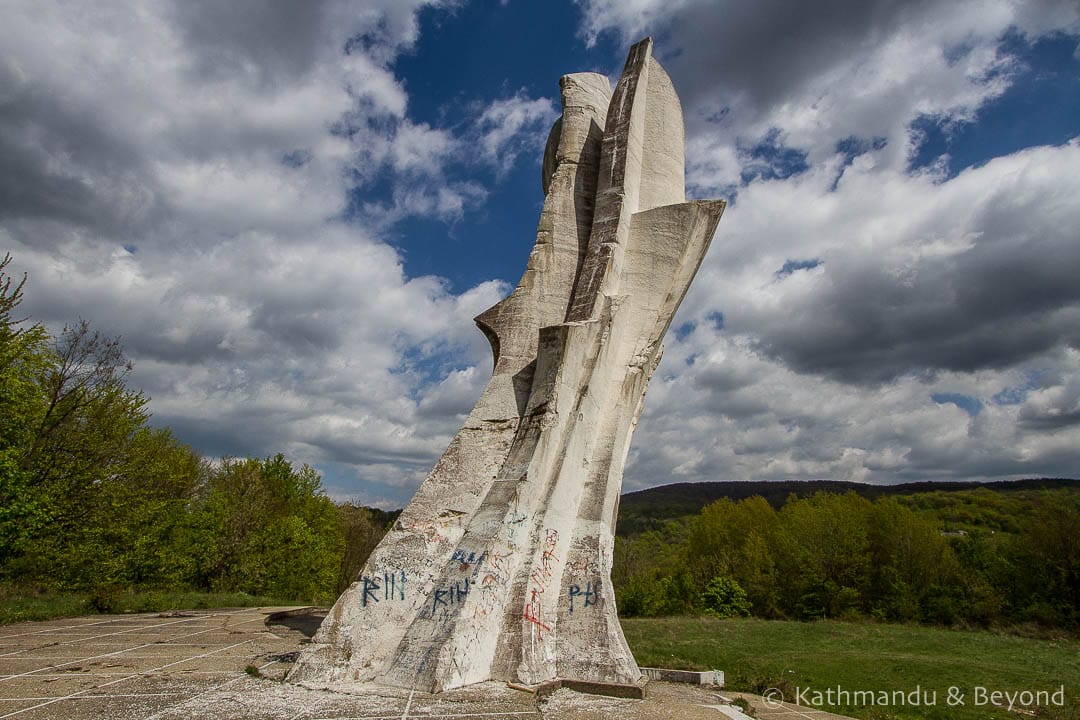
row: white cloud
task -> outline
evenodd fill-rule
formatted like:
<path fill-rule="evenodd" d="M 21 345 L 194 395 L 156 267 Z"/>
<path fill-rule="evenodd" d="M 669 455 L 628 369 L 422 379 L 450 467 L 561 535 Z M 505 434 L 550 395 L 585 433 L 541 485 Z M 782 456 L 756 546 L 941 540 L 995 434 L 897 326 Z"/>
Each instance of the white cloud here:
<path fill-rule="evenodd" d="M 1 117 L 0 241 L 30 275 L 25 309 L 54 328 L 83 316 L 108 335 L 120 335 L 137 368 L 132 380 L 149 393 L 155 418 L 210 455 L 287 452 L 295 459 L 348 470 L 352 483 L 385 482 L 400 502 L 445 445 L 490 365 L 490 350 L 469 319 L 500 299 L 508 288 L 493 280 L 456 295 L 437 277 L 407 278 L 399 254 L 379 236 L 389 222 L 414 214 L 452 220 L 484 199 L 487 190 L 476 181 L 447 179 L 446 166 L 461 157 L 461 138 L 407 117 L 408 97 L 389 64 L 417 39 L 416 2 L 317 2 L 300 6 L 200 3 L 74 6 L 34 2 L 8 7 L 0 34 L 0 89 L 17 109 Z M 376 185 L 390 189 L 391 200 L 362 202 L 353 222 L 341 220 L 353 192 L 364 194 Z"/>
<path fill-rule="evenodd" d="M 525 149 L 542 149 L 550 129 L 558 114 L 550 99 L 546 98 L 532 99 L 521 92 L 512 97 L 494 101 L 484 109 L 477 119 L 478 146 L 484 159 L 496 167 L 500 174 L 507 172 L 514 164 L 519 153 Z"/>

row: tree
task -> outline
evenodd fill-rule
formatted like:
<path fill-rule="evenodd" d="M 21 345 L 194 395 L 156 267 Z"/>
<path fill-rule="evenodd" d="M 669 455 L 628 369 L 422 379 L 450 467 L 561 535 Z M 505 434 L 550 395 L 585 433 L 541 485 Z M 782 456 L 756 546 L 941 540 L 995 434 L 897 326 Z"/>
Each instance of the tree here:
<path fill-rule="evenodd" d="M 244 460 L 226 459 L 210 474 L 205 498 L 197 512 L 195 546 L 199 555 L 201 584 L 208 589 L 266 594 L 285 599 L 333 598 L 337 586 L 344 544 L 341 515 L 323 491 L 318 473 L 306 464 L 296 471 L 282 454 L 262 460 L 250 458 Z"/>
<path fill-rule="evenodd" d="M 393 520 L 397 518 L 397 513 L 390 513 L 346 502 L 338 506 L 343 525 L 344 545 L 341 566 L 336 589 L 338 594 L 344 591 L 358 576 L 371 553 L 385 534 Z"/>
<path fill-rule="evenodd" d="M 124 383 L 132 366 L 124 356 L 120 342 L 91 329 L 88 322 L 82 321 L 66 328 L 50 349 L 35 383 L 41 400 L 28 422 L 29 435 L 20 451 L 19 468 L 23 475 L 27 494 L 41 504 L 48 520 L 27 546 L 15 566 L 21 574 L 72 587 L 94 586 L 107 581 L 115 573 L 94 561 L 94 556 L 116 562 L 115 544 L 102 541 L 110 535 L 103 530 L 123 523 L 109 504 L 110 494 L 128 462 L 133 440 L 148 422 L 147 399 L 141 392 L 129 390 Z"/>
<path fill-rule="evenodd" d="M 197 573 L 193 550 L 192 522 L 189 506 L 200 485 L 205 482 L 208 466 L 191 448 L 177 441 L 168 429 L 142 427 L 134 433 L 113 465 L 113 474 L 97 487 L 82 526 L 64 552 L 63 562 L 71 567 L 65 575 L 75 585 L 91 588 L 159 588 L 178 589 L 190 587 Z"/>
<path fill-rule="evenodd" d="M 1080 541 L 1080 502 L 1054 502 L 1048 497 L 1038 503 L 1036 511 L 1023 525 L 1023 533 L 1015 544 L 1016 572 L 1012 579 L 1010 590 L 1018 619 L 1035 621 L 1052 626 L 1080 627 Z"/>
<path fill-rule="evenodd" d="M 6 272 L 12 258 L 8 253 L 0 262 L 0 567 L 4 567 L 13 556 L 19 554 L 31 537 L 48 522 L 43 502 L 31 491 L 31 483 L 23 462 L 25 450 L 32 442 L 32 429 L 42 410 L 43 402 L 37 382 L 51 361 L 47 346 L 48 336 L 40 324 L 28 324 L 25 318 L 16 318 L 15 313 L 22 300 L 26 276 L 16 283 Z"/>
<path fill-rule="evenodd" d="M 870 518 L 871 593 L 874 615 L 894 620 L 922 620 L 950 623 L 958 619 L 963 603 L 963 589 L 959 565 L 954 552 L 935 524 L 920 517 L 893 498 L 881 498 L 874 503 Z"/>
<path fill-rule="evenodd" d="M 673 526 L 669 525 L 662 531 L 648 531 L 635 538 L 616 538 L 612 577 L 620 614 L 627 616 L 653 616 L 678 614 L 692 611 L 700 600 L 700 587 L 693 580 L 686 566 L 684 547 L 675 535 Z"/>
<path fill-rule="evenodd" d="M 779 524 L 774 555 L 778 572 L 783 579 L 782 601 L 785 612 L 803 619 L 832 617 L 863 608 L 869 587 L 869 513 L 871 506 L 869 501 L 853 493 L 842 495 L 818 493 L 808 498 L 789 499 L 779 514 Z"/>
<path fill-rule="evenodd" d="M 775 617 L 779 614 L 778 603 L 779 581 L 771 551 L 778 525 L 777 512 L 759 495 L 736 502 L 724 498 L 707 506 L 692 521 L 687 544 L 687 563 L 696 584 L 702 588 L 713 578 L 720 576 L 731 577 L 744 587 L 759 616 Z"/>
<path fill-rule="evenodd" d="M 702 603 L 707 613 L 720 618 L 730 618 L 750 615 L 751 605 L 746 593 L 738 583 L 729 577 L 717 576 L 707 584 L 702 595 Z"/>
<path fill-rule="evenodd" d="M 73 479 L 74 475 L 84 477 L 116 456 L 118 449 L 149 417 L 146 408 L 148 400 L 141 392 L 127 390 L 125 383 L 133 365 L 125 356 L 119 338 L 109 338 L 91 329 L 88 321 L 80 320 L 75 326 L 66 326 L 53 348 L 53 361 L 45 367 L 39 380 L 39 387 L 44 396 L 45 406 L 35 425 L 33 436 L 22 460 L 22 466 L 31 473 L 33 483 L 40 485 L 61 479 Z"/>

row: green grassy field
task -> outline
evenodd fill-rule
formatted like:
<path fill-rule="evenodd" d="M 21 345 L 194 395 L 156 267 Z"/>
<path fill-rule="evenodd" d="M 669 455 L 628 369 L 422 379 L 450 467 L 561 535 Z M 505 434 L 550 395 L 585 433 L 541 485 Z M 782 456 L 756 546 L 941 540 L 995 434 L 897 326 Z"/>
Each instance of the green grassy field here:
<path fill-rule="evenodd" d="M 809 623 L 744 619 L 687 618 L 623 619 L 622 624 L 628 641 L 640 666 L 725 670 L 727 688 L 760 693 L 775 686 L 792 702 L 801 689 L 803 703 L 858 718 L 921 718 L 959 720 L 1035 716 L 1049 718 L 1080 718 L 1080 642 L 1074 639 L 1042 640 L 998 634 L 901 625 L 824 621 Z M 988 693 L 996 691 L 1013 693 L 1042 690 L 1049 694 L 1049 704 L 1042 708 L 1016 706 L 1020 712 L 994 708 Z M 864 702 L 855 702 L 854 691 L 890 692 L 889 705 Z M 894 691 L 908 693 L 919 689 L 919 706 L 894 704 Z M 827 690 L 849 690 L 848 702 L 828 703 Z M 1065 707 L 1055 707 L 1053 693 L 1064 686 Z M 956 687 L 963 699 L 950 705 L 949 687 Z M 814 691 L 822 693 L 820 706 Z"/>
<path fill-rule="evenodd" d="M 219 608 L 226 607 L 250 607 L 300 604 L 295 601 L 285 601 L 239 593 L 161 592 L 148 591 L 136 592 L 61 593 L 39 592 L 0 584 L 0 625 L 18 622 L 44 620 L 102 613 L 113 614 Z"/>

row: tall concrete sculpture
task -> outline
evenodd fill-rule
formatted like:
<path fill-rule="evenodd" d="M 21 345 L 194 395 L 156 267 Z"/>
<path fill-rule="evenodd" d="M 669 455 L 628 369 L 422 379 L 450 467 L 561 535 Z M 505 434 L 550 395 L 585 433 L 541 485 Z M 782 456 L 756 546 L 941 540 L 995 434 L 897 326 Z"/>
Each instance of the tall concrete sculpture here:
<path fill-rule="evenodd" d="M 703 257 L 724 208 L 723 201 L 684 201 L 684 125 L 677 96 L 648 39 L 633 46 L 613 94 L 605 76 L 587 72 L 561 78 L 563 113 L 550 134 L 543 160 L 544 203 L 535 244 L 523 277 L 511 295 L 475 319 L 494 349 L 494 374 L 468 419 L 357 578 L 335 605 L 290 676 L 292 682 L 341 689 L 372 682 L 435 692 L 491 679 L 536 684 L 558 678 L 611 683 L 636 683 L 641 675 L 620 629 L 610 579 L 615 525 L 624 463 L 648 382 L 660 358 L 662 338 Z"/>

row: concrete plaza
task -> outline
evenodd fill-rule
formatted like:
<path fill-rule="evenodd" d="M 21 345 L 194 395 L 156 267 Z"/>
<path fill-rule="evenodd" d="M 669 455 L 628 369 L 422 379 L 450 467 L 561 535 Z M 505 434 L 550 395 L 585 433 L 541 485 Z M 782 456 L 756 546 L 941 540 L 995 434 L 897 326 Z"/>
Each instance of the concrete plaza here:
<path fill-rule="evenodd" d="M 733 695 L 712 688 L 656 682 L 650 683 L 645 701 L 585 695 L 563 688 L 545 699 L 492 682 L 434 695 L 403 689 L 372 687 L 358 694 L 340 694 L 302 688 L 280 682 L 318 623 L 319 616 L 294 610 L 295 615 L 281 615 L 286 608 L 243 608 L 172 613 L 85 617 L 11 625 L 0 628 L 0 719 L 39 720 L 46 718 L 107 718 L 111 720 L 168 720 L 209 717 L 219 720 L 406 720 L 414 718 L 577 720 L 587 718 L 717 720 L 740 717 L 725 701 Z M 826 713 L 791 706 L 768 708 L 759 699 L 748 696 L 759 718 L 836 718 Z"/>

